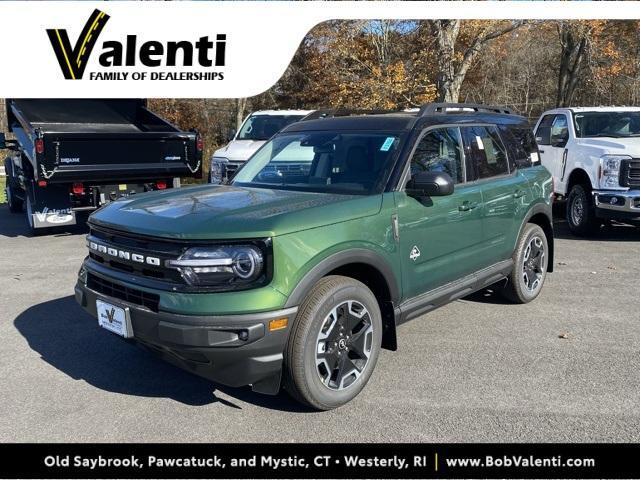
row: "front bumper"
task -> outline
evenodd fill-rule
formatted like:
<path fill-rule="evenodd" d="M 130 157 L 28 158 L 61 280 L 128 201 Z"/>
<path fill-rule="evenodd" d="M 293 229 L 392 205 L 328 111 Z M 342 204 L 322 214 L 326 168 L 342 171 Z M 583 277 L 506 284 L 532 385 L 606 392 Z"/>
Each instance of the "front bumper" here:
<path fill-rule="evenodd" d="M 594 202 L 596 209 L 596 215 L 601 218 L 605 218 L 617 220 L 640 221 L 640 190 L 632 190 L 628 191 L 593 191 Z"/>
<path fill-rule="evenodd" d="M 297 312 L 297 307 L 274 311 L 241 315 L 198 316 L 182 315 L 159 311 L 155 312 L 147 308 L 104 295 L 89 288 L 80 278 L 75 288 L 75 299 L 88 313 L 97 318 L 96 303 L 98 299 L 120 306 L 129 308 L 134 341 L 159 355 L 165 360 L 188 371 L 222 384 L 234 387 L 252 385 L 253 390 L 263 393 L 274 394 L 279 392 L 284 350 L 290 329 Z M 269 321 L 288 317 L 288 328 L 269 332 Z"/>

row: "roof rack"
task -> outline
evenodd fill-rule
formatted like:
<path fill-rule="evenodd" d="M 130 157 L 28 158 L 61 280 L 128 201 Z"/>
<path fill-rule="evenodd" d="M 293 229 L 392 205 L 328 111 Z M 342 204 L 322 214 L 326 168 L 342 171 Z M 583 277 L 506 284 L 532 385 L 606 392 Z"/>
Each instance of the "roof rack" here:
<path fill-rule="evenodd" d="M 509 114 L 513 114 L 512 111 L 504 107 L 484 105 L 468 103 L 430 103 L 422 106 L 417 115 L 419 117 L 430 115 L 439 114 L 475 113 L 488 113 Z"/>
<path fill-rule="evenodd" d="M 328 108 L 316 110 L 305 116 L 300 121 L 312 120 L 326 118 L 351 116 L 356 115 L 371 115 L 380 114 L 399 113 L 395 110 L 367 109 L 333 108 L 335 109 Z"/>

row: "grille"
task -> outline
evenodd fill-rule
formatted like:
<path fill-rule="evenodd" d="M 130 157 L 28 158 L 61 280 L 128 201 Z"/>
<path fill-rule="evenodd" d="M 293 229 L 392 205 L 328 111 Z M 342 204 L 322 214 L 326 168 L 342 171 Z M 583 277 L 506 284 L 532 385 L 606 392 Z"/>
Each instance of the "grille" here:
<path fill-rule="evenodd" d="M 88 239 L 89 243 L 93 241 L 101 245 L 141 255 L 145 257 L 151 256 L 160 259 L 160 265 L 151 265 L 145 262 L 137 262 L 101 251 L 89 250 L 90 258 L 103 265 L 119 271 L 133 274 L 142 277 L 166 282 L 168 287 L 172 285 L 184 283 L 177 269 L 169 269 L 164 266 L 165 260 L 179 258 L 186 246 L 164 241 L 157 241 L 150 239 L 136 238 L 117 232 L 92 227 Z"/>
<path fill-rule="evenodd" d="M 231 162 L 224 164 L 223 177 L 224 181 L 229 181 L 233 179 L 239 169 L 242 165 L 242 163 L 232 163 Z"/>
<path fill-rule="evenodd" d="M 137 305 L 146 307 L 153 311 L 158 312 L 159 295 L 149 293 L 139 290 L 123 286 L 101 278 L 88 272 L 87 279 L 87 287 L 106 296 L 119 299 Z"/>
<path fill-rule="evenodd" d="M 629 161 L 624 162 L 620 174 L 620 185 L 633 188 L 640 187 L 640 159 L 632 159 Z"/>

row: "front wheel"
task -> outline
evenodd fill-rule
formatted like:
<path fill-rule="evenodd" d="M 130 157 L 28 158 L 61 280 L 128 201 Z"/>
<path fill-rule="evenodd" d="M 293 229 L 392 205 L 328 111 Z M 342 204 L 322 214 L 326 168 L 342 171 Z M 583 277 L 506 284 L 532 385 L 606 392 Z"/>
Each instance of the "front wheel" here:
<path fill-rule="evenodd" d="M 548 263 L 548 240 L 542 228 L 535 224 L 527 224 L 524 228 L 512 257 L 514 262 L 512 271 L 502 292 L 505 297 L 515 303 L 525 304 L 533 300 L 539 295 L 546 278 Z"/>
<path fill-rule="evenodd" d="M 374 295 L 364 284 L 351 278 L 339 276 L 328 276 L 318 282 L 301 306 L 285 352 L 286 377 L 284 386 L 294 398 L 316 409 L 329 410 L 345 404 L 357 396 L 367 383 L 375 367 L 381 346 L 382 334 L 382 320 L 379 305 Z"/>
<path fill-rule="evenodd" d="M 601 224 L 595 214 L 595 210 L 590 192 L 585 186 L 578 184 L 573 186 L 567 198 L 566 213 L 566 217 L 570 231 L 575 235 L 580 236 L 586 236 L 594 234 L 599 228 Z"/>

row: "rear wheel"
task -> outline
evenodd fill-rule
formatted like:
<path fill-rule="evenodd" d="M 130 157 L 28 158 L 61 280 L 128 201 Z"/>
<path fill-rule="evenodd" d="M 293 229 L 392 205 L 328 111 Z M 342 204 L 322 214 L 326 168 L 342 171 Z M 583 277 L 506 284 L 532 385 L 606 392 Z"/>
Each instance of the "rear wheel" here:
<path fill-rule="evenodd" d="M 348 277 L 328 276 L 318 282 L 302 305 L 289 339 L 285 355 L 286 374 L 285 387 L 297 400 L 319 410 L 328 410 L 341 406 L 356 397 L 367 383 L 375 367 L 381 346 L 382 334 L 382 317 L 376 298 L 364 284 Z"/>
<path fill-rule="evenodd" d="M 601 224 L 595 214 L 595 209 L 591 194 L 588 188 L 580 184 L 573 186 L 567 199 L 566 212 L 566 218 L 570 229 L 572 233 L 578 236 L 587 236 L 596 233 Z"/>
<path fill-rule="evenodd" d="M 15 213 L 20 213 L 23 208 L 23 200 L 15 195 L 19 189 L 16 184 L 15 180 L 13 176 L 12 163 L 8 157 L 4 162 L 6 178 L 6 182 L 5 193 L 7 202 L 10 212 Z"/>
<path fill-rule="evenodd" d="M 548 241 L 542 228 L 534 224 L 527 224 L 523 230 L 512 258 L 514 262 L 512 271 L 502 292 L 505 297 L 515 303 L 527 303 L 535 299 L 539 294 L 546 278 L 548 263 Z"/>

